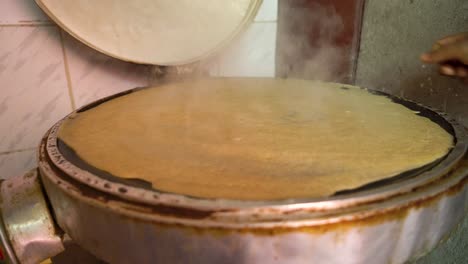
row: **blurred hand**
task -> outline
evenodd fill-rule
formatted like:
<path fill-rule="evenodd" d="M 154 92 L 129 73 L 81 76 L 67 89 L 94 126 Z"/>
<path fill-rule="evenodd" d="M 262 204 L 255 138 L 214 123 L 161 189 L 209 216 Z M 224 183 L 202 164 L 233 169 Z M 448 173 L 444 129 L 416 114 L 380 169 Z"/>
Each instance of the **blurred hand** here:
<path fill-rule="evenodd" d="M 450 76 L 454 76 L 467 79 L 468 75 L 468 33 L 461 33 L 455 35 L 449 36 L 439 40 L 434 44 L 431 51 L 421 55 L 421 60 L 424 62 L 429 63 L 440 64 L 439 69 L 441 73 Z"/>

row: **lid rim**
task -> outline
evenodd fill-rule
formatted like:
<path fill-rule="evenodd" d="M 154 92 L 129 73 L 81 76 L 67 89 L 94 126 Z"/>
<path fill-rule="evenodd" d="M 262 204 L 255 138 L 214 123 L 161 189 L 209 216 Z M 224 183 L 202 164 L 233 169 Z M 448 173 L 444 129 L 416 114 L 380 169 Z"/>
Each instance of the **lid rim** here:
<path fill-rule="evenodd" d="M 166 60 L 167 61 L 146 60 L 139 58 L 132 58 L 116 54 L 116 53 L 107 51 L 104 49 L 97 46 L 81 37 L 77 33 L 67 26 L 51 12 L 49 8 L 40 0 L 35 0 L 36 3 L 47 16 L 63 30 L 81 43 L 103 54 L 122 61 L 145 65 L 168 66 L 179 66 L 197 62 L 211 57 L 215 55 L 226 46 L 244 32 L 253 21 L 263 0 L 252 0 L 244 17 L 235 30 L 226 38 L 209 51 L 197 56 L 184 60 L 172 60 L 174 61 Z"/>

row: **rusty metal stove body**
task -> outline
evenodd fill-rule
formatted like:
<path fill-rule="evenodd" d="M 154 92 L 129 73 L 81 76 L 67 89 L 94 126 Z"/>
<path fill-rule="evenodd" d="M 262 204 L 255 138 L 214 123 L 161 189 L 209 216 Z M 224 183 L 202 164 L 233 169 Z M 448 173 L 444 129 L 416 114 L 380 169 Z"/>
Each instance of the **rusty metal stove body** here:
<path fill-rule="evenodd" d="M 138 188 L 104 179 L 76 166 L 62 155 L 57 140 L 58 123 L 44 136 L 38 151 L 39 167 L 28 174 L 2 181 L 0 185 L 1 209 L 0 239 L 11 263 L 36 263 L 60 253 L 64 248 L 65 241 L 70 238 L 84 249 L 101 260 L 111 263 L 345 263 L 402 263 L 421 256 L 436 246 L 463 218 L 468 210 L 468 166 L 466 129 L 444 114 L 436 115 L 451 129 L 456 140 L 454 150 L 436 165 L 421 172 L 416 176 L 355 192 L 345 193 L 322 199 L 254 202 L 199 199 Z M 173 68 L 156 68 L 157 81 L 164 76 L 189 72 L 197 68 L 192 66 Z"/>
<path fill-rule="evenodd" d="M 439 163 L 415 176 L 375 187 L 316 200 L 292 200 L 253 202 L 194 198 L 144 189 L 102 178 L 78 167 L 62 155 L 57 139 L 57 132 L 61 122 L 55 125 L 44 138 L 39 149 L 39 167 L 37 171 L 1 182 L 3 230 L 1 238 L 14 263 L 34 263 L 59 253 L 63 248 L 62 240 L 65 234 L 87 251 L 98 258 L 110 263 L 334 263 L 403 263 L 424 254 L 433 248 L 457 225 L 467 212 L 468 204 L 468 168 L 466 130 L 442 113 L 438 118 L 449 125 L 456 140 L 455 148 Z"/>

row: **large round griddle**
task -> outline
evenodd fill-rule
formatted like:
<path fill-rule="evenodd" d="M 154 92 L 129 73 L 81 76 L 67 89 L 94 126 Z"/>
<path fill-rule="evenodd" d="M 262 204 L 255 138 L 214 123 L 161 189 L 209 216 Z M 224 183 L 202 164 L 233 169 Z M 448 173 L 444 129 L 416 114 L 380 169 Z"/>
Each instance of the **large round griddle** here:
<path fill-rule="evenodd" d="M 150 188 L 143 182 L 123 180 L 95 169 L 84 163 L 58 141 L 57 133 L 63 121 L 56 124 L 44 137 L 39 150 L 39 170 L 42 183 L 55 217 L 55 222 L 80 246 L 97 257 L 110 263 L 207 263 L 211 262 L 236 263 L 325 263 L 367 263 L 370 259 L 377 263 L 404 263 L 428 252 L 449 233 L 466 214 L 468 187 L 468 168 L 466 130 L 446 115 L 437 111 L 400 98 L 369 90 L 382 96 L 386 96 L 430 119 L 454 136 L 455 144 L 451 152 L 441 159 L 416 170 L 406 172 L 386 180 L 372 183 L 353 190 L 344 190 L 332 196 L 313 199 L 296 199 L 268 201 L 245 201 L 195 198 L 172 193 L 164 193 Z M 139 90 L 135 89 L 90 104 L 77 111 L 86 111 L 116 97 Z"/>
<path fill-rule="evenodd" d="M 367 90 L 371 93 L 390 98 L 395 102 L 402 105 L 433 121 L 453 136 L 455 141 L 453 149 L 444 157 L 422 167 L 402 173 L 393 177 L 370 183 L 355 189 L 342 190 L 329 197 L 309 199 L 294 199 L 270 201 L 246 201 L 224 200 L 221 205 L 218 199 L 204 199 L 171 193 L 165 193 L 152 188 L 150 183 L 137 179 L 123 179 L 93 167 L 82 160 L 65 144 L 56 138 L 61 121 L 53 127 L 47 139 L 47 150 L 53 164 L 67 175 L 80 182 L 106 193 L 130 200 L 150 204 L 168 204 L 189 207 L 211 208 L 244 206 L 273 205 L 284 205 L 296 203 L 309 203 L 313 206 L 325 202 L 334 202 L 335 207 L 341 203 L 375 200 L 394 194 L 405 192 L 436 180 L 455 168 L 458 162 L 466 152 L 467 145 L 464 129 L 454 119 L 448 119 L 445 114 L 413 102 L 374 90 Z M 80 108 L 77 112 L 84 112 L 110 100 L 146 88 L 138 88 L 105 98 Z"/>

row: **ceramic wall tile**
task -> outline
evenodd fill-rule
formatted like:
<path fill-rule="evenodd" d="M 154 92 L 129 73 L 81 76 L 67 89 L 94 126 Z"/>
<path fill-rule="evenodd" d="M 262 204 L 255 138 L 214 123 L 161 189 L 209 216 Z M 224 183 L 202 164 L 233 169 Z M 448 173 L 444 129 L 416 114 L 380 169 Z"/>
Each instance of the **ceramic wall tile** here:
<path fill-rule="evenodd" d="M 249 29 L 229 46 L 219 57 L 219 75 L 222 76 L 237 77 L 241 76 L 262 77 L 273 77 L 275 74 L 275 58 L 276 36 L 276 22 L 271 22 L 267 23 L 255 23 L 251 25 Z"/>
<path fill-rule="evenodd" d="M 33 24 L 46 24 L 51 23 L 47 16 L 43 13 L 37 5 L 34 0 L 0 0 L 0 25 L 9 24 L 24 24 L 28 25 Z"/>
<path fill-rule="evenodd" d="M 278 9 L 278 1 L 281 1 L 279 0 L 263 0 L 263 1 L 256 16 L 255 21 L 263 21 L 263 22 L 267 21 L 271 22 L 273 21 L 277 21 Z"/>
<path fill-rule="evenodd" d="M 0 27 L 0 37 L 2 41 L 0 48 L 0 152 L 29 148 L 37 146 L 43 134 L 56 122 L 71 110 L 62 54 L 63 54 L 58 29 L 54 26 L 40 26 L 38 27 Z"/>
<path fill-rule="evenodd" d="M 0 154 L 0 179 L 4 179 L 21 175 L 32 169 L 37 166 L 36 155 L 36 150 L 28 150 L 24 151 L 15 152 L 7 154 Z"/>
<path fill-rule="evenodd" d="M 115 59 L 94 50 L 85 45 L 66 33 L 62 32 L 71 81 L 71 85 L 77 108 L 78 107 L 103 97 L 136 87 L 148 86 L 148 66 L 135 64 Z"/>

